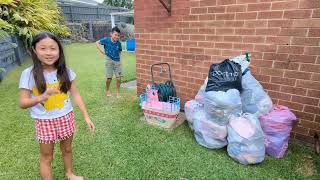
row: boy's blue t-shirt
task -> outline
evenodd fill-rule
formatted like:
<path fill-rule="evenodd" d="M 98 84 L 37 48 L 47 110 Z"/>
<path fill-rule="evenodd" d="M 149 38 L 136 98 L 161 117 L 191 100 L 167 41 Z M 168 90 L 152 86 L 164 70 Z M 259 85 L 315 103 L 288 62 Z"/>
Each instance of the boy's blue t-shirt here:
<path fill-rule="evenodd" d="M 115 42 L 112 41 L 110 37 L 105 37 L 100 40 L 100 44 L 104 46 L 105 54 L 111 59 L 115 61 L 120 61 L 120 53 L 122 50 L 121 43 L 119 41 Z"/>

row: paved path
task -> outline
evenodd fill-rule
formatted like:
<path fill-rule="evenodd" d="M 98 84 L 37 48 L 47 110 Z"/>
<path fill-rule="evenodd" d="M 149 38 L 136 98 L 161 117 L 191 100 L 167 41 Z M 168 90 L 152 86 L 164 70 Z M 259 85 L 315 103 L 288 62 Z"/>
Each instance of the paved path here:
<path fill-rule="evenodd" d="M 134 80 L 132 81 L 131 81 L 124 83 L 121 84 L 121 87 L 132 89 L 137 89 L 137 82 L 138 81 Z"/>

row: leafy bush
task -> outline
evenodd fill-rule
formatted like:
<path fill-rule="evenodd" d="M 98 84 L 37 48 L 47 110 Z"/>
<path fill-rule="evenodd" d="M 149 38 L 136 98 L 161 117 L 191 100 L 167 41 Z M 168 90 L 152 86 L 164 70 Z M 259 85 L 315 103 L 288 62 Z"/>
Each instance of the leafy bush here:
<path fill-rule="evenodd" d="M 7 34 L 18 34 L 24 40 L 27 45 L 30 45 L 33 36 L 39 32 L 44 31 L 48 31 L 53 33 L 61 37 L 66 37 L 70 35 L 68 27 L 65 25 L 63 17 L 59 8 L 54 0 L 4 0 L 1 3 L 0 18 L 0 37 Z"/>
<path fill-rule="evenodd" d="M 125 23 L 120 23 L 116 26 L 120 29 L 121 33 L 120 32 L 121 37 L 122 42 L 123 41 L 127 39 L 133 39 L 134 37 L 134 25 Z"/>

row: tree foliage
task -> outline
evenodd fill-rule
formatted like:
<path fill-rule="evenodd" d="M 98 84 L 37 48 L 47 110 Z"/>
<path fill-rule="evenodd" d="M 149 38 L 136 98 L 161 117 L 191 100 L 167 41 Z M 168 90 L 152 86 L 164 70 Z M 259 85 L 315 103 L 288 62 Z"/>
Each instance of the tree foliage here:
<path fill-rule="evenodd" d="M 42 31 L 48 31 L 53 33 L 61 37 L 66 37 L 70 35 L 68 27 L 65 24 L 63 17 L 59 8 L 54 0 L 6 0 L 0 4 L 0 37 L 9 34 L 17 34 L 29 45 L 34 35 Z"/>
<path fill-rule="evenodd" d="M 110 6 L 121 7 L 129 9 L 133 9 L 133 0 L 104 0 L 104 4 L 105 4 Z"/>

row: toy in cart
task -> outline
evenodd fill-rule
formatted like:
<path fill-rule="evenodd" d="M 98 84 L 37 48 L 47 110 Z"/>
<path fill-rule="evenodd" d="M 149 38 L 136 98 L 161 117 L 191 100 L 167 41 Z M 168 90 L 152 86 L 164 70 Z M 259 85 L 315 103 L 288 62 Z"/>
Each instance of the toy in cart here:
<path fill-rule="evenodd" d="M 144 113 L 145 118 L 145 122 L 149 124 L 155 125 L 162 128 L 169 129 L 173 129 L 182 123 L 185 119 L 179 116 L 180 112 L 180 98 L 176 96 L 174 87 L 172 82 L 170 66 L 168 63 L 159 63 L 151 66 L 151 72 L 153 84 L 147 86 L 146 91 L 140 95 L 140 105 Z M 170 80 L 165 83 L 156 84 L 154 80 L 153 73 L 153 68 L 156 66 L 160 66 L 162 70 L 164 65 L 168 66 Z M 165 99 L 165 101 L 159 101 L 159 89 L 161 89 L 162 96 L 161 100 Z"/>

